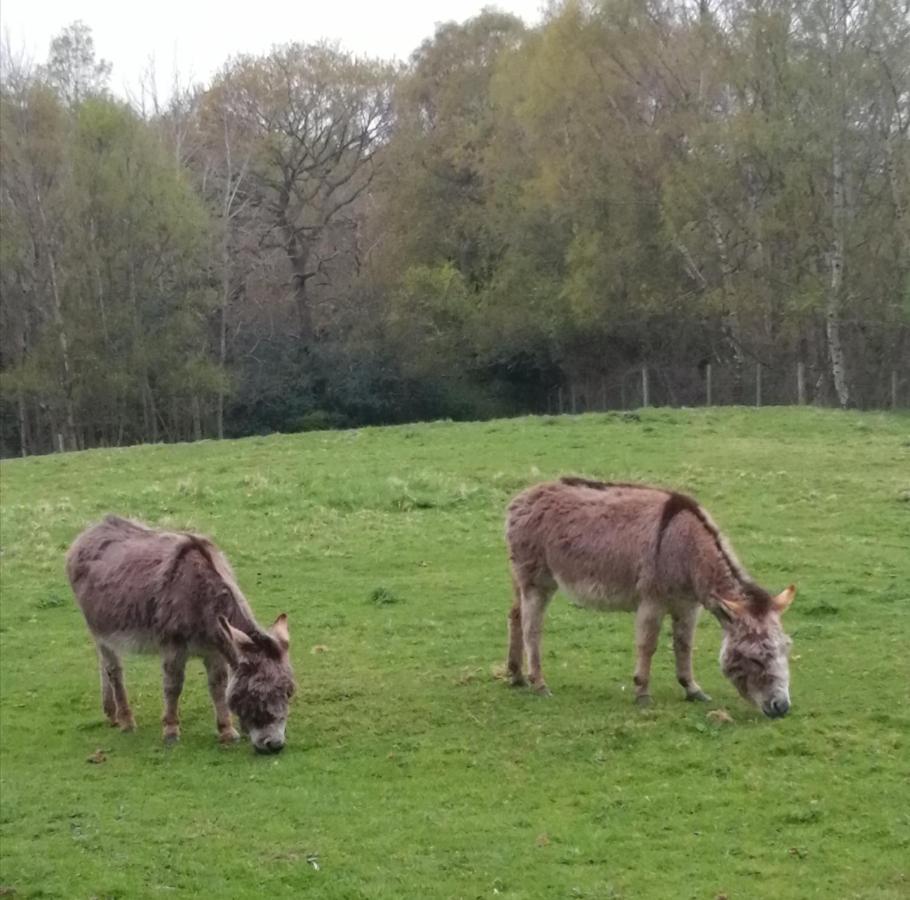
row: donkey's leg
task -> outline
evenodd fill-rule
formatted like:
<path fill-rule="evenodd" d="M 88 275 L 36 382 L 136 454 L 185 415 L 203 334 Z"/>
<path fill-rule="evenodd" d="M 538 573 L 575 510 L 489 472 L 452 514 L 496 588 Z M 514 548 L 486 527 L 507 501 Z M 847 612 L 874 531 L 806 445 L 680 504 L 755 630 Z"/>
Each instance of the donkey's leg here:
<path fill-rule="evenodd" d="M 178 708 L 180 695 L 184 684 L 185 670 L 188 655 L 187 648 L 181 645 L 175 645 L 162 648 L 162 662 L 164 705 L 164 711 L 162 717 L 164 743 L 173 743 L 179 739 L 180 733 Z"/>
<path fill-rule="evenodd" d="M 129 703 L 123 677 L 123 669 L 118 653 L 106 644 L 98 644 L 104 674 L 109 682 L 115 705 L 115 719 L 116 723 L 122 731 L 131 731 L 135 729 L 136 725 Z"/>
<path fill-rule="evenodd" d="M 523 644 L 521 606 L 521 592 L 514 571 L 512 575 L 513 593 L 513 603 L 509 613 L 509 644 L 507 666 L 507 671 L 511 684 L 515 686 L 522 686 L 526 684 L 523 672 Z"/>
<path fill-rule="evenodd" d="M 107 672 L 107 668 L 99 644 L 98 649 L 98 655 L 101 689 L 102 705 L 103 711 L 110 725 L 115 727 L 118 725 L 117 716 L 117 706 L 114 694 L 113 686 Z"/>
<path fill-rule="evenodd" d="M 658 643 L 661 623 L 664 613 L 663 606 L 643 598 L 637 610 L 635 626 L 637 659 L 633 680 L 635 687 L 635 702 L 641 706 L 648 706 L 651 701 L 649 690 L 651 662 Z"/>
<path fill-rule="evenodd" d="M 241 737 L 233 725 L 230 711 L 228 707 L 226 696 L 229 671 L 227 664 L 221 655 L 213 653 L 204 658 L 210 694 L 214 708 L 219 739 L 223 743 L 231 743 L 236 741 Z"/>
<path fill-rule="evenodd" d="M 542 676 L 540 648 L 542 625 L 545 612 L 553 594 L 552 590 L 545 590 L 535 586 L 524 585 L 521 590 L 520 613 L 520 620 L 525 650 L 527 655 L 529 672 L 529 680 L 533 688 L 540 694 L 549 696 L 550 692 Z"/>
<path fill-rule="evenodd" d="M 694 641 L 694 636 L 699 610 L 698 606 L 692 604 L 685 607 L 672 610 L 673 643 L 675 656 L 677 680 L 685 690 L 687 701 L 708 701 L 712 698 L 703 692 L 694 677 L 692 661 L 692 652 Z"/>

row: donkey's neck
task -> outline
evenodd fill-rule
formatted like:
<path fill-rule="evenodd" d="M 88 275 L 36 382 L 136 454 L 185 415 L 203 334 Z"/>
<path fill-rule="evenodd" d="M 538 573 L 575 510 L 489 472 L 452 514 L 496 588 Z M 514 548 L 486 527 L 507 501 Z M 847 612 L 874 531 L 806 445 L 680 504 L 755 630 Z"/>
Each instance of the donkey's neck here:
<path fill-rule="evenodd" d="M 249 605 L 241 594 L 241 598 L 235 598 L 235 603 L 232 604 L 230 611 L 226 613 L 226 617 L 232 626 L 248 634 L 264 631 L 255 618 Z"/>
<path fill-rule="evenodd" d="M 692 579 L 699 602 L 723 622 L 726 616 L 719 603 L 719 598 L 744 604 L 757 614 L 764 613 L 771 601 L 770 594 L 754 582 L 735 557 L 727 545 L 717 540 L 701 545 L 700 552 L 696 554 Z"/>
<path fill-rule="evenodd" d="M 692 554 L 690 562 L 690 574 L 697 598 L 703 606 L 714 613 L 718 611 L 718 596 L 730 599 L 745 599 L 745 584 L 750 583 L 747 575 L 719 534 L 712 534 L 706 529 L 703 535 L 697 541 L 697 552 Z"/>

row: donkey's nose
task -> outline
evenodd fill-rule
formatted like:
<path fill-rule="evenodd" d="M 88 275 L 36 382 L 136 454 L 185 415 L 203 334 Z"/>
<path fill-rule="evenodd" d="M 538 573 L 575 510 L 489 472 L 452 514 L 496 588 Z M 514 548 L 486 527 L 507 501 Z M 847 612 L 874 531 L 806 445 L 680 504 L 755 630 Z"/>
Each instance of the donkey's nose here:
<path fill-rule="evenodd" d="M 271 739 L 266 742 L 267 749 L 273 753 L 277 753 L 281 751 L 284 746 L 284 742 L 279 739 Z"/>
<path fill-rule="evenodd" d="M 766 709 L 766 713 L 769 717 L 776 718 L 785 716 L 788 712 L 790 708 L 789 698 L 784 697 L 780 697 L 772 700 Z"/>

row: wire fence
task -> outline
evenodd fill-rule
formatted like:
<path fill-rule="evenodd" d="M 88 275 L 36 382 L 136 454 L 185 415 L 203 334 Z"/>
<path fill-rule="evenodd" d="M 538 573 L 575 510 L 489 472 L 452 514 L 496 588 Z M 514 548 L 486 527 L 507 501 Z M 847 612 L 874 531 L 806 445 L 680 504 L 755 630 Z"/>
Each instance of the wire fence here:
<path fill-rule="evenodd" d="M 689 366 L 638 365 L 614 374 L 577 378 L 551 388 L 537 411 L 552 414 L 631 409 L 650 406 L 683 407 L 741 405 L 757 407 L 791 405 L 839 406 L 839 402 L 826 371 L 822 372 L 799 362 L 789 367 L 773 367 L 760 363 L 738 366 L 707 364 Z M 850 407 L 863 409 L 910 409 L 910 370 L 895 368 L 877 377 L 863 379 L 862 383 L 851 387 Z"/>

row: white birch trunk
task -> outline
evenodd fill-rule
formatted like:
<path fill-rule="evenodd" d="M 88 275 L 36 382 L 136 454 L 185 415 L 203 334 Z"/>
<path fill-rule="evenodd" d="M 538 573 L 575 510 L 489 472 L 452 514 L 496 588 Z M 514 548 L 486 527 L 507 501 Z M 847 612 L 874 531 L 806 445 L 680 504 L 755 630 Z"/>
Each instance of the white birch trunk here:
<path fill-rule="evenodd" d="M 45 244 L 52 303 L 52 312 L 60 349 L 63 374 L 64 405 L 66 440 L 71 449 L 78 449 L 73 400 L 73 379 L 68 337 L 62 310 L 62 301 L 59 290 L 56 261 L 41 195 L 36 186 L 35 198 Z"/>

